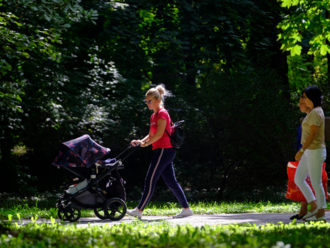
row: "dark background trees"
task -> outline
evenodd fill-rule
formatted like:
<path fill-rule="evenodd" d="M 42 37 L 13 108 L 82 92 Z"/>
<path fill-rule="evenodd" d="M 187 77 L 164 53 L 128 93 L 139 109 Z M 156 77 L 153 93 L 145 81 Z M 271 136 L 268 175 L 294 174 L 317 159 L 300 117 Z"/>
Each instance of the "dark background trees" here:
<path fill-rule="evenodd" d="M 178 151 L 175 162 L 177 177 L 191 200 L 242 199 L 248 197 L 282 199 L 286 181 L 286 163 L 295 158 L 293 144 L 301 115 L 297 106 L 300 89 L 316 80 L 325 93 L 329 91 L 326 74 L 319 73 L 317 79 L 313 74 L 313 65 L 308 73 L 310 79 L 298 84 L 289 76 L 307 66 L 303 60 L 295 60 L 294 64 L 287 59 L 288 54 L 280 50 L 281 44 L 277 39 L 280 31 L 277 26 L 291 12 L 281 7 L 278 1 L 236 1 L 192 1 L 188 0 L 168 1 L 71 1 L 67 0 L 42 2 L 21 0 L 2 3 L 1 9 L 7 25 L 2 25 L 2 46 L 0 102 L 1 123 L 0 144 L 1 191 L 23 194 L 36 194 L 41 191 L 58 190 L 63 181 L 69 181 L 67 174 L 50 166 L 61 143 L 86 133 L 103 145 L 112 149 L 110 156 L 114 157 L 125 148 L 131 139 L 143 137 L 148 131 L 150 114 L 142 102 L 145 91 L 154 85 L 162 83 L 173 92 L 174 97 L 166 99 L 166 106 L 173 120 L 186 119 L 186 138 L 184 146 Z M 122 174 L 127 183 L 127 190 L 131 198 L 139 198 L 150 159 L 150 149 L 141 149 L 127 160 L 125 169 Z M 155 196 L 165 199 L 172 197 L 160 179 Z M 318 68 L 323 68 L 327 64 L 317 63 Z"/>

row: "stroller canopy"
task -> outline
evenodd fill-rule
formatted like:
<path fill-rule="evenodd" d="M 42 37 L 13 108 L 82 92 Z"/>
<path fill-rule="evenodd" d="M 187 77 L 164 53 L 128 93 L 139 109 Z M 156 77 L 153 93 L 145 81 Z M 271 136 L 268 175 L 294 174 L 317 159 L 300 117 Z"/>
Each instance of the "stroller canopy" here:
<path fill-rule="evenodd" d="M 91 138 L 89 135 L 84 135 L 80 137 L 66 142 L 61 144 L 60 150 L 52 165 L 56 166 L 71 167 L 84 167 L 88 168 L 103 157 L 104 155 L 109 153 L 110 149 L 101 146 L 93 140 Z"/>

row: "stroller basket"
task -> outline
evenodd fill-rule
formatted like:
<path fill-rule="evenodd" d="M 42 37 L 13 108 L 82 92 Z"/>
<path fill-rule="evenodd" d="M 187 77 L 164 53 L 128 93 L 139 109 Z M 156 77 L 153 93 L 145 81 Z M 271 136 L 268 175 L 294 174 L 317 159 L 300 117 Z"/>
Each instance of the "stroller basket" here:
<path fill-rule="evenodd" d="M 66 189 L 66 193 L 70 194 L 74 194 L 76 193 L 82 189 L 86 188 L 88 184 L 88 182 L 89 181 L 85 180 L 76 185 L 72 187 L 70 187 L 67 191 Z"/>

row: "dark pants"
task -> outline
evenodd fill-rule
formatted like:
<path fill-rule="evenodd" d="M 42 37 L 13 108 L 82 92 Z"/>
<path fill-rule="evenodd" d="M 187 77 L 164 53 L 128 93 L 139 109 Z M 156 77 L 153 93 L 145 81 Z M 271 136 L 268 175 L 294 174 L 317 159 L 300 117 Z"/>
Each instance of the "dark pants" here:
<path fill-rule="evenodd" d="M 149 167 L 147 175 L 145 179 L 145 185 L 143 194 L 137 209 L 143 210 L 149 202 L 153 194 L 157 180 L 162 175 L 163 178 L 166 184 L 172 191 L 180 203 L 183 208 L 188 208 L 189 206 L 183 191 L 176 179 L 174 170 L 173 165 L 173 160 L 175 156 L 176 152 L 174 148 L 162 148 L 153 150 L 152 161 Z"/>

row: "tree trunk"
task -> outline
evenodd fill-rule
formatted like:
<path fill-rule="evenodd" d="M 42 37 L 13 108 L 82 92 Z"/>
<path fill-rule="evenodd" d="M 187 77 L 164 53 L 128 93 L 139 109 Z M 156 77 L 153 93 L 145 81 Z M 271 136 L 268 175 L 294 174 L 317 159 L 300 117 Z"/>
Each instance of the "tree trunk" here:
<path fill-rule="evenodd" d="M 9 128 L 8 115 L 6 115 L 6 111 L 4 111 L 0 114 L 3 114 L 8 117 L 4 118 L 4 123 L 2 123 L 2 132 L 0 142 L 0 152 L 1 156 L 0 161 L 0 186 L 2 192 L 17 192 L 17 186 L 18 184 L 17 179 L 17 175 L 15 162 L 13 158 L 11 150 L 13 147 L 13 139 L 12 130 Z"/>
<path fill-rule="evenodd" d="M 188 38 L 185 40 L 189 42 L 188 49 L 183 49 L 183 54 L 185 54 L 186 55 L 184 61 L 186 69 L 186 77 L 185 75 L 184 80 L 190 87 L 194 88 L 196 84 L 195 82 L 196 76 L 197 71 L 195 71 L 196 69 L 194 65 L 194 59 L 193 54 L 194 54 L 193 50 L 194 50 L 192 43 L 193 43 L 193 35 L 194 35 L 191 31 L 181 34 L 186 37 Z M 184 25 L 190 26 L 191 16 L 191 15 L 196 12 L 192 11 L 188 11 L 188 8 L 184 8 L 182 9 L 183 15 L 183 17 L 181 21 L 181 26 L 186 26 Z M 191 6 L 192 9 L 193 7 L 193 1 L 191 0 L 188 0 L 184 1 L 186 5 Z"/>
<path fill-rule="evenodd" d="M 288 52 L 284 52 L 280 49 L 281 47 L 281 43 L 277 41 L 277 39 L 278 31 L 277 26 L 281 19 L 281 14 L 279 11 L 276 13 L 274 13 L 274 16 L 272 24 L 273 24 L 273 28 L 272 37 L 270 37 L 271 43 L 273 43 L 273 45 L 272 49 L 273 55 L 271 56 L 271 60 L 270 62 L 271 68 L 274 68 L 280 76 L 281 82 L 284 87 L 284 95 L 286 99 L 290 102 L 291 97 L 290 94 L 290 86 L 288 76 L 288 66 L 287 57 L 289 54 Z M 277 8 L 278 6 L 279 8 L 279 3 L 275 3 L 274 1 L 274 5 L 278 4 Z"/>

